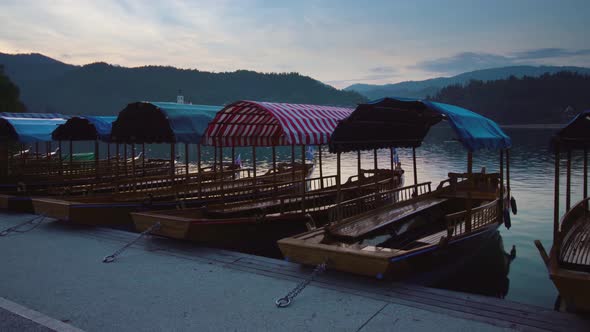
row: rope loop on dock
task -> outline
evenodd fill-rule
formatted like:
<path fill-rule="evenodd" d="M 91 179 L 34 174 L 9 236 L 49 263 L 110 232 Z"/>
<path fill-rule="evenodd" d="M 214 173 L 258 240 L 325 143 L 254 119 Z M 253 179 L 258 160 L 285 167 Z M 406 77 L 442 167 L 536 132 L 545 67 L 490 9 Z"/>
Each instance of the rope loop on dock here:
<path fill-rule="evenodd" d="M 157 222 L 144 231 L 139 234 L 136 238 L 117 250 L 112 254 L 104 257 L 102 261 L 104 263 L 109 263 L 114 262 L 117 256 L 118 256 L 128 248 L 134 244 L 138 241 L 144 236 L 152 232 L 153 231 L 160 229 L 161 225 L 160 222 Z"/>

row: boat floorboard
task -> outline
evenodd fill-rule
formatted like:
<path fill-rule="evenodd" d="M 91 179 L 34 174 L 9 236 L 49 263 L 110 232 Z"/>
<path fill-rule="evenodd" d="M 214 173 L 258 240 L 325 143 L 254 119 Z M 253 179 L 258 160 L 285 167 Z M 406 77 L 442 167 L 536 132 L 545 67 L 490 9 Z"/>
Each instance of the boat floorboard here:
<path fill-rule="evenodd" d="M 400 283 L 391 283 L 329 270 L 315 279 L 294 301 L 288 309 L 277 309 L 274 303 L 276 298 L 284 295 L 299 283 L 309 278 L 311 268 L 279 260 L 196 246 L 190 243 L 149 236 L 138 241 L 111 264 L 102 264 L 101 259 L 136 238 L 137 234 L 102 228 L 77 226 L 48 220 L 25 233 L 16 233 L 0 238 L 0 250 L 3 254 L 3 272 L 0 276 L 0 293 L 6 298 L 86 330 L 172 330 L 179 331 L 212 330 L 343 330 L 349 331 L 430 330 L 442 328 L 450 330 L 589 331 L 590 323 L 576 316 L 557 312 L 550 309 L 506 300 Z M 32 215 L 0 213 L 0 229 L 16 225 L 33 217 Z"/>
<path fill-rule="evenodd" d="M 377 229 L 396 222 L 405 218 L 409 218 L 422 212 L 445 202 L 447 198 L 438 198 L 434 197 L 432 198 L 421 199 L 411 203 L 402 205 L 395 208 L 382 208 L 372 215 L 366 216 L 362 216 L 355 220 L 330 227 L 329 232 L 331 235 L 349 238 L 359 238 Z"/>

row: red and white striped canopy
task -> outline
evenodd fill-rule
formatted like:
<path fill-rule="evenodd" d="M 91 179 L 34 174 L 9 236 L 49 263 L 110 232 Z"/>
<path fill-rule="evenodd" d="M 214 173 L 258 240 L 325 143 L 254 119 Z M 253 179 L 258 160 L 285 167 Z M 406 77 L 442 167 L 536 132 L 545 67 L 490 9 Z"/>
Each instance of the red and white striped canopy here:
<path fill-rule="evenodd" d="M 250 101 L 237 101 L 222 109 L 209 124 L 205 132 L 204 139 L 206 144 L 218 146 L 263 146 L 296 145 L 314 145 L 327 144 L 338 122 L 348 117 L 355 109 L 325 106 L 301 104 L 275 103 Z"/>

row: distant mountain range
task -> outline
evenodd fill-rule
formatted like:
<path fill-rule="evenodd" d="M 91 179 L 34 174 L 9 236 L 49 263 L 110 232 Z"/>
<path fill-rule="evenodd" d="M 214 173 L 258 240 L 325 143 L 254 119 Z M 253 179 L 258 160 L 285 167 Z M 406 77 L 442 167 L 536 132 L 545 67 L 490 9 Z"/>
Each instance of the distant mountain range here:
<path fill-rule="evenodd" d="M 102 62 L 79 66 L 64 63 L 40 54 L 18 54 L 14 55 L 0 53 L 0 62 L 6 74 L 20 89 L 22 100 L 30 112 L 57 112 L 67 114 L 116 114 L 130 102 L 141 101 L 175 101 L 178 91 L 182 90 L 186 102 L 197 104 L 222 105 L 241 99 L 295 103 L 304 103 L 353 107 L 367 100 L 357 92 L 339 90 L 314 79 L 294 73 L 260 73 L 243 70 L 232 72 L 215 73 L 158 66 L 149 66 L 130 68 L 106 64 Z"/>
<path fill-rule="evenodd" d="M 442 77 L 418 81 L 409 81 L 392 84 L 380 85 L 358 84 L 353 84 L 343 90 L 358 92 L 370 100 L 390 96 L 413 98 L 423 98 L 436 95 L 441 89 L 450 85 L 459 84 L 465 84 L 472 80 L 489 81 L 503 79 L 513 76 L 520 78 L 525 76 L 536 77 L 540 76 L 546 73 L 554 73 L 564 71 L 569 71 L 587 75 L 590 74 L 590 68 L 564 66 L 511 66 L 505 67 L 486 69 L 463 73 L 452 77 Z"/>

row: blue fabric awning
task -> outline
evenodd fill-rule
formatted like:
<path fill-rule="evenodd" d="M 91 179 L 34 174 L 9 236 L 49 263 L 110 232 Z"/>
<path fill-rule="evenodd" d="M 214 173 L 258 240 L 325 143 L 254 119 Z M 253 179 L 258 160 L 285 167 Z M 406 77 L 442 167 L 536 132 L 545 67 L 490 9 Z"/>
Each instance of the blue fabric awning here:
<path fill-rule="evenodd" d="M 55 129 L 52 135 L 54 140 L 64 140 L 81 141 L 100 140 L 106 142 L 110 142 L 111 136 L 112 123 L 116 120 L 117 116 L 76 116 L 66 120 L 68 121 Z"/>
<path fill-rule="evenodd" d="M 117 120 L 113 123 L 112 134 L 112 139 L 117 142 L 140 143 L 200 143 L 208 124 L 223 107 L 219 106 L 183 104 L 168 102 L 137 102 L 129 105 L 119 113 Z"/>
<path fill-rule="evenodd" d="M 0 113 L 0 138 L 4 141 L 10 141 L 24 143 L 45 142 L 52 141 L 52 132 L 60 125 L 66 122 L 66 117 L 60 114 L 48 113 Z"/>
<path fill-rule="evenodd" d="M 454 131 L 459 141 L 470 151 L 485 149 L 494 150 L 510 148 L 512 144 L 510 139 L 495 122 L 485 117 L 458 106 L 428 101 L 405 98 L 382 98 L 357 107 L 350 117 L 342 121 L 333 133 L 330 145 L 331 150 L 335 152 L 342 152 L 367 149 L 395 147 L 419 147 L 431 127 L 442 120 L 447 120 Z"/>
<path fill-rule="evenodd" d="M 428 101 L 421 101 L 429 108 L 437 111 L 446 116 L 446 119 L 454 130 L 458 138 L 468 150 L 473 151 L 484 149 L 492 150 L 509 149 L 512 145 L 511 138 L 505 134 L 499 126 L 493 121 L 483 116 L 458 106 L 441 103 Z"/>

